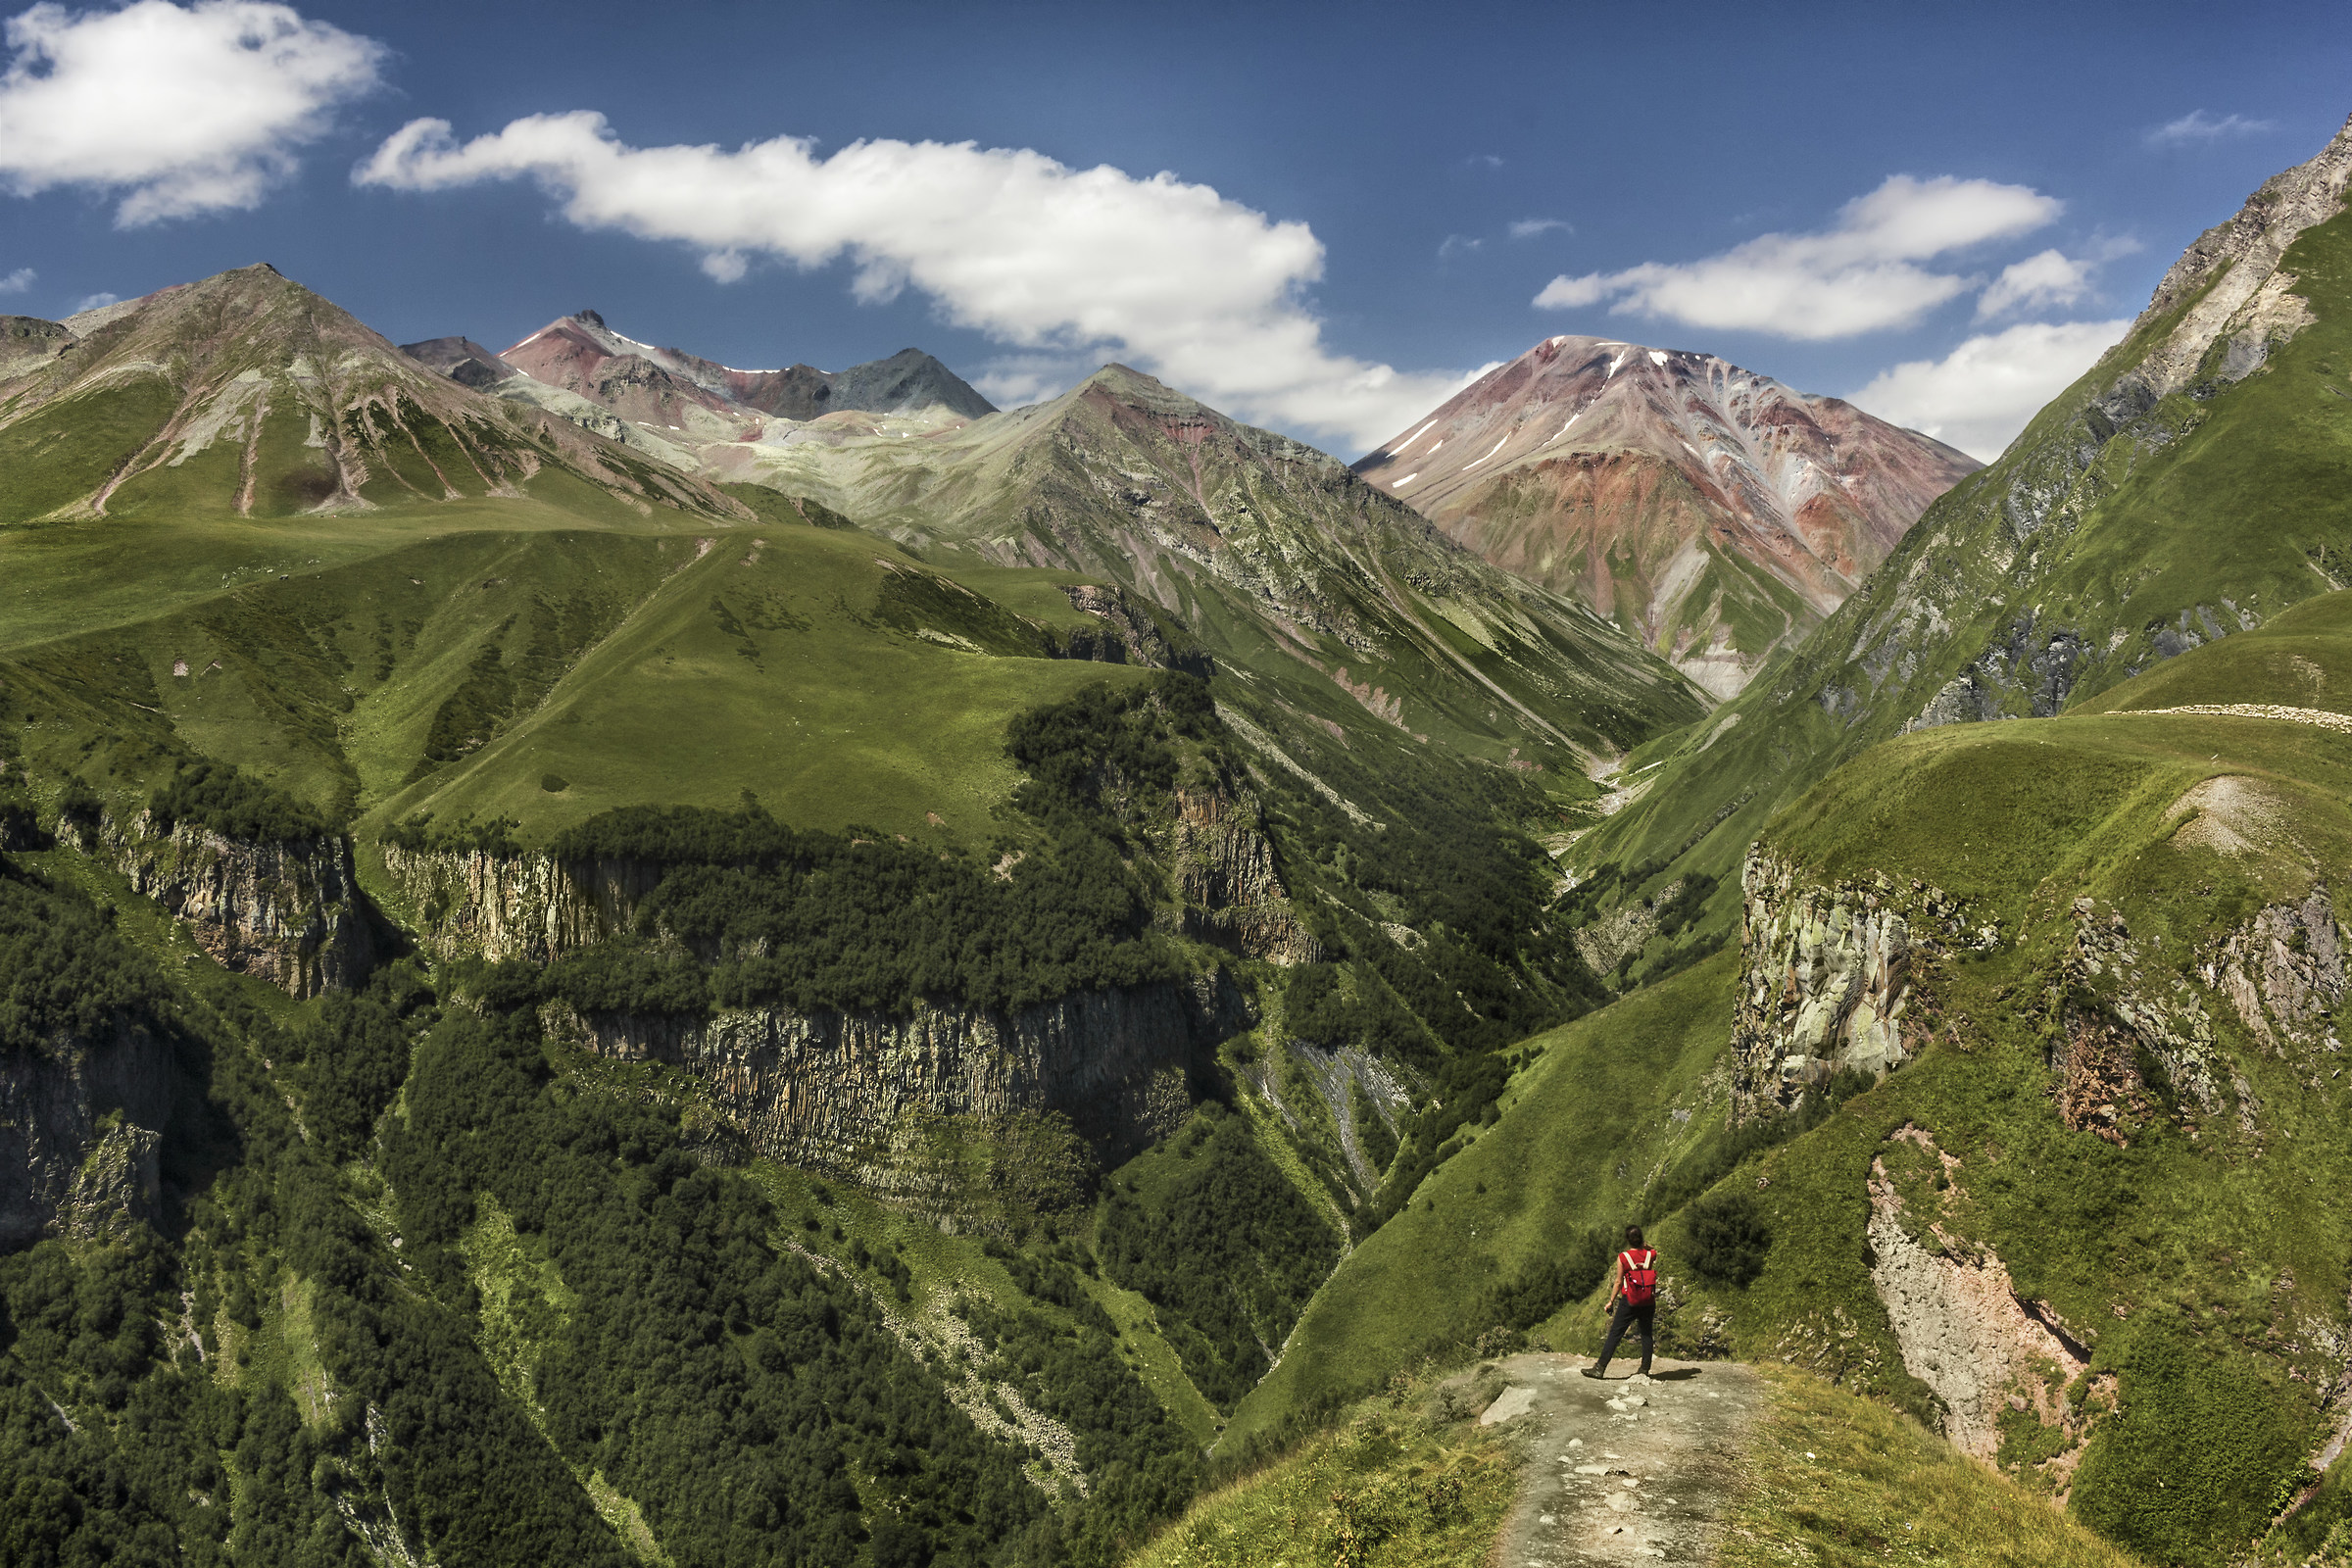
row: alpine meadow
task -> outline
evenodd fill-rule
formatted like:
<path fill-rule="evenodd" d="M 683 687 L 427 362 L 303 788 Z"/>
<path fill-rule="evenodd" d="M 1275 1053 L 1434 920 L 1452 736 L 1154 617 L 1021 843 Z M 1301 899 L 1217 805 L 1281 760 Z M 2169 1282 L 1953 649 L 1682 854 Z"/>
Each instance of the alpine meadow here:
<path fill-rule="evenodd" d="M 0 371 L 0 1566 L 244 1568 L 1544 1568 L 1644 1562 L 2288 1568 L 2352 1562 L 2352 1083 L 2345 1078 L 2352 787 L 2352 126 L 2154 253 L 2112 322 L 2089 319 L 2171 222 L 2122 169 L 2286 153 L 2287 105 L 2069 142 L 2048 105 L 2002 128 L 1943 61 L 1916 106 L 1820 83 L 1846 197 L 1799 151 L 1718 170 L 1727 118 L 1632 172 L 1629 134 L 1531 114 L 1529 139 L 1406 158 L 1358 94 L 1501 133 L 1503 61 L 1396 63 L 1430 15 L 1389 7 L 1355 39 L 1281 6 L 1214 61 L 1167 19 L 926 13 L 895 42 L 810 7 L 484 14 L 464 54 L 525 66 L 555 97 L 514 96 L 419 22 L 250 0 L 141 0 L 12 16 L 0 109 L 1 308 Z M 1752 17 L 1673 29 L 1580 7 L 1575 82 L 1761 50 L 1725 115 L 1762 124 L 1797 77 Z M 2202 65 L 2224 23 L 2164 13 L 2132 47 Z M 1857 34 L 1897 74 L 1950 36 L 1891 18 Z M 649 102 L 624 122 L 582 107 L 626 80 Z M 162 270 L 124 299 L 55 284 Z"/>

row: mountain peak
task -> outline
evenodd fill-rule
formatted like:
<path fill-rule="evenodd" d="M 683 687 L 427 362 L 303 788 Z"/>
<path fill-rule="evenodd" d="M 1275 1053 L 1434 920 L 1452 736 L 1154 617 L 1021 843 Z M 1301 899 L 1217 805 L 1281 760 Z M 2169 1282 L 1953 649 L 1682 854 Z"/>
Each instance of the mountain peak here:
<path fill-rule="evenodd" d="M 660 504 L 706 515 L 736 515 L 734 504 L 695 479 L 610 463 L 614 450 L 560 420 L 436 374 L 335 304 L 258 263 L 10 335 L 17 362 L 6 418 L 13 431 L 66 420 L 91 433 L 73 461 L 48 465 L 45 489 L 0 491 L 0 523 L 45 518 L 222 514 L 274 516 L 425 506 L 462 499 L 526 494 L 539 473 L 563 471 L 633 508 Z"/>
<path fill-rule="evenodd" d="M 582 309 L 572 314 L 569 318 L 587 322 L 599 328 L 606 328 L 606 322 L 598 312 L 592 309 Z"/>
<path fill-rule="evenodd" d="M 1104 365 L 1072 390 L 1079 396 L 1106 397 L 1121 403 L 1159 414 L 1184 415 L 1214 415 L 1205 405 L 1151 375 L 1116 362 Z"/>
<path fill-rule="evenodd" d="M 1718 697 L 1731 695 L 1780 648 L 1806 634 L 1885 557 L 1932 500 L 1980 466 L 1963 454 L 1834 399 L 1811 397 L 1710 354 L 1564 334 L 1545 339 L 1480 379 L 1354 466 L 1359 473 L 1493 562 L 1584 599 L 1665 655 Z"/>

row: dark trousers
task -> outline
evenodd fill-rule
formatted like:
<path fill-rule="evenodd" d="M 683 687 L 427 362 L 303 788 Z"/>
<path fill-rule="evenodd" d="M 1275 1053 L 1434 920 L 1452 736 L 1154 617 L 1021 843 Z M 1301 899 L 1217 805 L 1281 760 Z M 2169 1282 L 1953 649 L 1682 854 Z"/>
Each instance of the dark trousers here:
<path fill-rule="evenodd" d="M 1650 1369 L 1655 1299 L 1637 1304 L 1619 1298 L 1613 1318 L 1595 1366 L 1595 1371 L 1604 1371 L 1629 1325 L 1639 1323 L 1642 1349 L 1641 1372 L 1647 1373 Z"/>

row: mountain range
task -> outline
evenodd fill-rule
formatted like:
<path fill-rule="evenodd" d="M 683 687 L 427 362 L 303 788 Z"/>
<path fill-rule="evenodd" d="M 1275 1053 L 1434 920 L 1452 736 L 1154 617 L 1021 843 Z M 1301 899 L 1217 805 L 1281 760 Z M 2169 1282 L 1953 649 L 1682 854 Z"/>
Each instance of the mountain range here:
<path fill-rule="evenodd" d="M 500 353 L 459 336 L 399 347 L 266 266 L 52 321 L 0 318 L 0 1543 L 28 1561 L 1100 1565 L 1565 1549 L 1588 1521 L 1643 1550 L 1713 1519 L 1761 1555 L 1940 1554 L 1955 1561 L 2327 1562 L 2352 1535 L 2352 1331 L 2342 887 L 2352 858 L 2351 125 L 2184 253 L 2129 335 L 1989 466 L 1708 356 L 1555 337 L 1475 384 L 1353 467 L 1117 364 L 1037 406 L 1002 411 L 916 350 L 848 370 L 739 370 L 570 315 Z M 1660 1249 L 1659 1354 L 1758 1369 L 1603 1390 L 1589 1472 L 1533 1444 L 1529 1410 L 1598 1346 L 1624 1225 Z M 1599 1449 L 1632 1432 L 1740 1475 L 1662 1502 L 1654 1461 Z"/>

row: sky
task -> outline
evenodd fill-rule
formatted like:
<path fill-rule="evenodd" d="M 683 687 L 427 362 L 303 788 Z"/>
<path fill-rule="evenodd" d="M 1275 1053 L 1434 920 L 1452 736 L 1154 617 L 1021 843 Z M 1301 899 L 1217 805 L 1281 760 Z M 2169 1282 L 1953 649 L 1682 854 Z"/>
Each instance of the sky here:
<path fill-rule="evenodd" d="M 2123 331 L 2180 250 L 2273 173 L 2314 156 L 2352 113 L 2352 14 L 2333 4 L 1830 5 L 934 4 L 267 3 L 233 0 L 7 10 L 0 0 L 0 312 L 48 317 L 265 260 L 400 342 L 462 333 L 501 350 L 564 313 L 594 307 L 616 331 L 742 367 L 844 366 L 921 346 L 1006 406 L 1050 396 L 1117 359 L 1227 412 L 1351 459 L 1401 432 L 1479 372 L 1561 332 L 1713 353 L 1806 391 L 1838 395 L 1987 459 Z"/>

